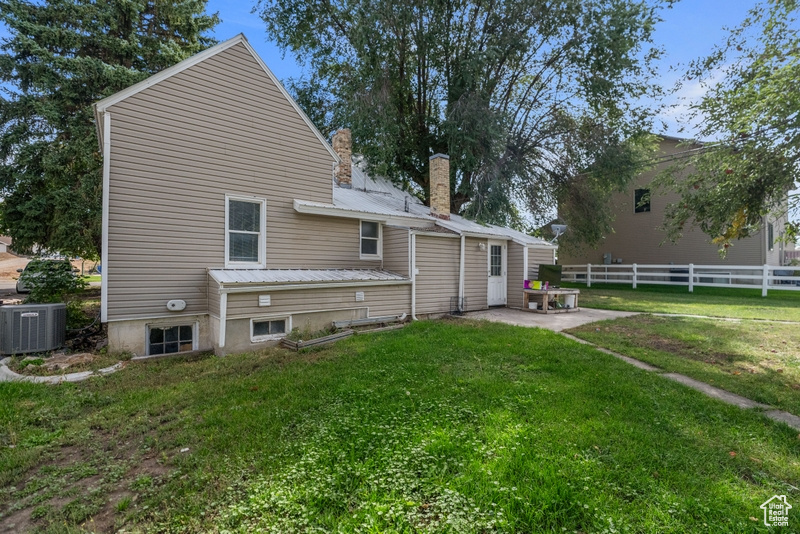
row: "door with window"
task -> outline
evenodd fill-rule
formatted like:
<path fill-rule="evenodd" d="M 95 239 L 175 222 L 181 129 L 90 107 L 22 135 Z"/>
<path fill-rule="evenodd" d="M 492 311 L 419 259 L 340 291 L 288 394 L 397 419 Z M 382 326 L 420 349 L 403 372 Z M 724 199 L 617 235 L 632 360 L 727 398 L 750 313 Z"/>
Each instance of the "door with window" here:
<path fill-rule="evenodd" d="M 506 246 L 504 242 L 500 241 L 488 241 L 488 305 L 493 306 L 506 305 Z"/>

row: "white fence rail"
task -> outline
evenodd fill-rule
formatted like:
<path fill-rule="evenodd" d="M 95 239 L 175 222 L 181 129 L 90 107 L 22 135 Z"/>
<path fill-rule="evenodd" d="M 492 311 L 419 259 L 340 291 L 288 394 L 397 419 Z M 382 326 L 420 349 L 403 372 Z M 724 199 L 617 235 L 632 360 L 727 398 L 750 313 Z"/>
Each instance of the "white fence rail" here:
<path fill-rule="evenodd" d="M 612 283 L 631 284 L 634 289 L 639 284 L 650 284 L 688 286 L 688 291 L 692 293 L 695 286 L 746 288 L 760 288 L 763 296 L 767 296 L 768 290 L 800 290 L 800 270 L 795 270 L 791 267 L 765 265 L 759 266 L 701 265 L 690 264 L 684 265 L 620 264 L 587 264 L 583 265 L 562 265 L 562 281 L 567 282 L 586 283 L 588 288 L 597 283 Z"/>

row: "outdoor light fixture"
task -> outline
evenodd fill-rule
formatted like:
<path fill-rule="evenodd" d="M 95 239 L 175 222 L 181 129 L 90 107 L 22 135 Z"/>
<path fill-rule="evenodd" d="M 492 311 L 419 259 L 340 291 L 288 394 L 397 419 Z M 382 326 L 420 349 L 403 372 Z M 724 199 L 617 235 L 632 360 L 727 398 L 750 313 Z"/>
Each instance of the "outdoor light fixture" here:
<path fill-rule="evenodd" d="M 478 247 L 480 251 L 486 251 L 486 244 L 482 242 L 480 243 L 479 243 Z"/>

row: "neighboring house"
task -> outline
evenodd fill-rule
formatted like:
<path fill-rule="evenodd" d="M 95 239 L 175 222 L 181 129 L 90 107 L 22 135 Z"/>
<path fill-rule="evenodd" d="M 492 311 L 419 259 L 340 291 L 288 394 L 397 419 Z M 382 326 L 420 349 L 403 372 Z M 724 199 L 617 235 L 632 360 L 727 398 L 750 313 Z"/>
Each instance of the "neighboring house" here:
<path fill-rule="evenodd" d="M 650 184 L 654 177 L 698 145 L 678 146 L 687 140 L 671 137 L 662 137 L 657 166 L 636 178 L 626 192 L 613 195 L 612 202 L 615 220 L 612 224 L 614 232 L 605 237 L 601 243 L 593 247 L 585 246 L 576 251 L 564 246 L 559 251 L 559 263 L 564 265 L 593 263 L 655 264 L 742 265 L 783 265 L 783 245 L 778 238 L 784 227 L 785 220 L 764 220 L 762 227 L 754 236 L 733 241 L 725 259 L 720 258 L 718 245 L 712 243 L 710 237 L 698 228 L 688 229 L 676 244 L 665 242 L 666 233 L 658 228 L 663 224 L 666 207 L 680 198 L 677 193 L 662 195 L 655 192 L 650 196 Z M 646 194 L 651 198 L 648 203 L 640 204 L 639 200 Z M 569 237 L 568 233 L 561 240 L 563 245 Z"/>
<path fill-rule="evenodd" d="M 213 349 L 219 354 L 256 349 L 269 344 L 295 328 L 315 331 L 337 320 L 407 314 L 412 317 L 440 315 L 457 308 L 476 310 L 494 305 L 521 306 L 524 274 L 554 260 L 555 245 L 506 228 L 480 225 L 449 213 L 449 158 L 441 153 L 431 157 L 431 209 L 382 179 L 372 180 L 351 160 L 349 130 L 337 132 L 332 148 L 291 98 L 241 34 L 95 104 L 98 132 L 104 155 L 103 194 L 102 321 L 108 325 L 110 350 L 146 355 Z"/>
<path fill-rule="evenodd" d="M 0 253 L 3 253 L 10 252 L 10 248 L 11 246 L 12 240 L 10 237 L 4 236 L 0 236 Z"/>

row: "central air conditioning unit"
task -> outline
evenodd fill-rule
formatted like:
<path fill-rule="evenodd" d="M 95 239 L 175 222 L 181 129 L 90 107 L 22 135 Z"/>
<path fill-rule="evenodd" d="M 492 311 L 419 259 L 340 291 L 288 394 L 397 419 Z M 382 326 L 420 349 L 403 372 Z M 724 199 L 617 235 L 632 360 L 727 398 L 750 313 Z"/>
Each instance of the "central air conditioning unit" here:
<path fill-rule="evenodd" d="M 55 304 L 39 304 L 4 306 L 0 306 L 0 355 L 9 355 L 49 351 L 60 347 L 64 344 L 66 332 L 66 306 L 62 303 Z"/>

